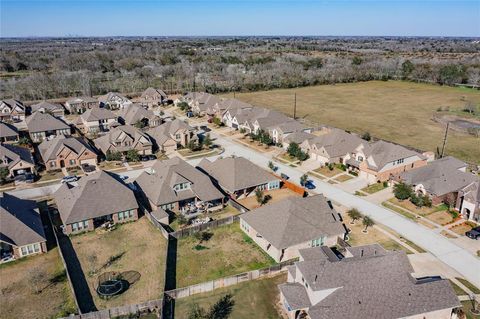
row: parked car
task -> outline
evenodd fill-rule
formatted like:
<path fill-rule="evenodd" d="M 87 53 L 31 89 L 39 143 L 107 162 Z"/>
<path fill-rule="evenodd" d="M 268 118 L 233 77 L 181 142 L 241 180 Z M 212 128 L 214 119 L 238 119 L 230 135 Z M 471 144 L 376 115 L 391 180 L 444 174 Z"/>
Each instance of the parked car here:
<path fill-rule="evenodd" d="M 14 178 L 14 182 L 16 186 L 17 185 L 25 183 L 33 183 L 35 179 L 35 178 L 34 174 L 30 173 L 24 173 L 26 174 L 19 175 Z"/>
<path fill-rule="evenodd" d="M 316 187 L 313 181 L 312 180 L 308 180 L 305 184 L 305 186 L 306 188 L 312 190 L 310 189 L 315 189 Z"/>
<path fill-rule="evenodd" d="M 473 228 L 469 231 L 466 232 L 465 235 L 470 238 L 473 239 L 477 240 L 480 239 L 480 226 Z"/>
<path fill-rule="evenodd" d="M 78 177 L 74 175 L 75 176 L 66 176 L 62 178 L 61 183 L 67 183 L 74 182 L 78 181 Z"/>
<path fill-rule="evenodd" d="M 281 178 L 285 180 L 288 180 L 289 178 L 289 176 L 283 173 L 281 173 Z"/>
<path fill-rule="evenodd" d="M 84 172 L 86 173 L 90 173 L 95 171 L 96 169 L 97 168 L 93 165 L 86 164 L 82 164 L 81 166 Z"/>

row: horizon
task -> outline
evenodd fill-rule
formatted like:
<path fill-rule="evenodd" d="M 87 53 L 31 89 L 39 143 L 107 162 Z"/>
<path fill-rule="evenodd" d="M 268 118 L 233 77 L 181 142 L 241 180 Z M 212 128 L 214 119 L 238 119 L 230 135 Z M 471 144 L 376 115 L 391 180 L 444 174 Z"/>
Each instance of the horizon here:
<path fill-rule="evenodd" d="M 480 2 L 473 0 L 454 1 L 450 0 L 414 1 L 386 0 L 382 1 L 362 0 L 315 1 L 311 0 L 296 1 L 284 0 L 240 1 L 218 0 L 174 1 L 114 0 L 90 1 L 66 0 L 53 1 L 33 0 L 2 0 L 1 5 L 1 38 L 46 38 L 139 37 L 313 37 L 424 37 L 475 38 L 480 37 L 480 24 L 473 21 L 480 21 Z"/>

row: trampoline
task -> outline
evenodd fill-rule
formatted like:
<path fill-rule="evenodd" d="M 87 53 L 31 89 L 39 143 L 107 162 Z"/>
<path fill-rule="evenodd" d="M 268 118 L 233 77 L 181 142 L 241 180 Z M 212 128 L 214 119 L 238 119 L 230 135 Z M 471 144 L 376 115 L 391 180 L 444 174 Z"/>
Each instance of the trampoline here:
<path fill-rule="evenodd" d="M 140 274 L 135 271 L 127 271 L 122 273 L 112 272 L 107 272 L 99 275 L 98 280 L 98 284 L 96 290 L 97 294 L 103 299 L 108 299 L 120 294 L 126 291 L 132 285 L 140 279 Z"/>

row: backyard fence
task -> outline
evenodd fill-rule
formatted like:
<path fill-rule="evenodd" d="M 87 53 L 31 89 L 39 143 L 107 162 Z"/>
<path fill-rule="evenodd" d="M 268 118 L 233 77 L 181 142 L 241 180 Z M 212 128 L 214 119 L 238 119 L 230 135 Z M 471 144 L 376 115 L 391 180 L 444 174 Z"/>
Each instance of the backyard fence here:
<path fill-rule="evenodd" d="M 138 315 L 151 313 L 156 314 L 159 319 L 162 315 L 163 303 L 163 299 L 157 299 L 137 304 L 111 308 L 109 309 L 91 312 L 83 314 L 73 315 L 62 319 L 108 319 L 115 318 L 123 316 L 129 318 L 133 315 Z"/>
<path fill-rule="evenodd" d="M 228 204 L 230 205 L 242 213 L 242 214 L 245 213 L 249 211 L 249 209 L 238 202 L 232 199 L 229 199 Z"/>
<path fill-rule="evenodd" d="M 170 233 L 170 235 L 178 239 L 190 236 L 196 233 L 211 229 L 217 228 L 222 226 L 231 224 L 240 220 L 238 215 L 236 216 L 232 216 L 212 221 L 207 223 L 189 227 Z"/>
<path fill-rule="evenodd" d="M 169 233 L 167 229 L 157 220 L 151 214 L 151 213 L 146 210 L 145 209 L 145 214 L 147 218 L 151 221 L 154 226 L 159 229 L 164 237 L 168 240 L 169 236 Z"/>
<path fill-rule="evenodd" d="M 216 289 L 232 286 L 240 283 L 249 281 L 272 275 L 275 275 L 280 273 L 286 271 L 287 267 L 293 265 L 297 260 L 295 259 L 287 261 L 265 268 L 247 272 L 202 283 L 182 288 L 179 288 L 164 292 L 169 297 L 175 299 L 188 297 L 196 294 L 214 291 Z"/>

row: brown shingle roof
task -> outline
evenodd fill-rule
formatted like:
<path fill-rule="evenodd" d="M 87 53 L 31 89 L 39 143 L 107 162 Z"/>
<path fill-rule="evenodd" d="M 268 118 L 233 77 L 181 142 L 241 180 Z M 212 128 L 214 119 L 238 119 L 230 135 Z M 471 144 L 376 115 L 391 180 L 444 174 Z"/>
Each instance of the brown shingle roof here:
<path fill-rule="evenodd" d="M 35 132 L 43 132 L 47 131 L 54 130 L 70 129 L 69 125 L 57 118 L 47 113 L 36 112 L 30 116 L 26 120 L 27 128 L 30 133 Z"/>

